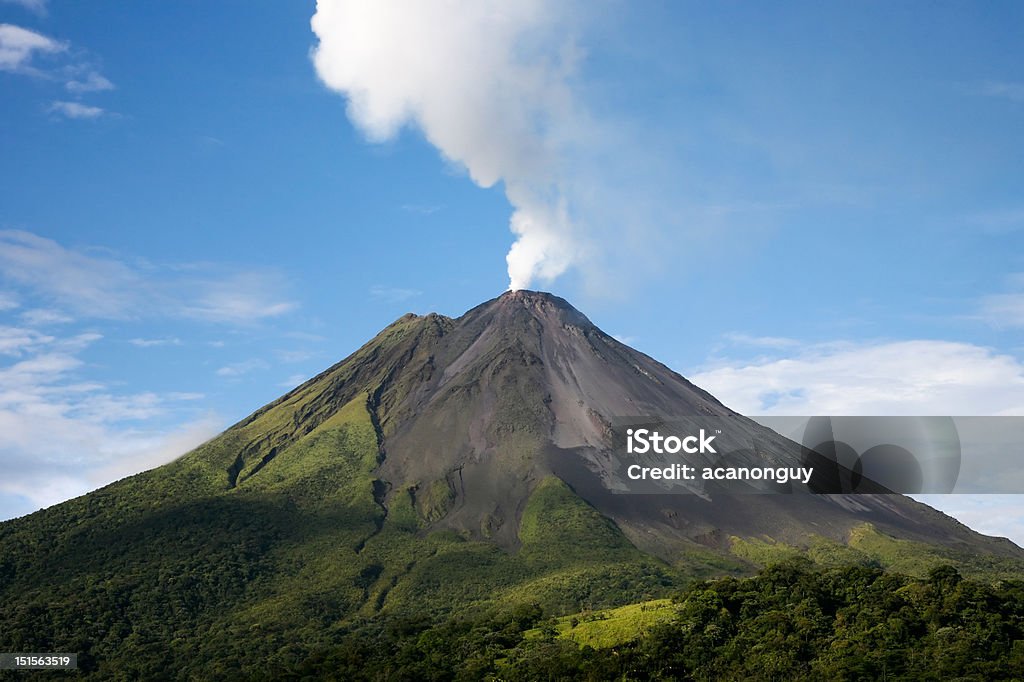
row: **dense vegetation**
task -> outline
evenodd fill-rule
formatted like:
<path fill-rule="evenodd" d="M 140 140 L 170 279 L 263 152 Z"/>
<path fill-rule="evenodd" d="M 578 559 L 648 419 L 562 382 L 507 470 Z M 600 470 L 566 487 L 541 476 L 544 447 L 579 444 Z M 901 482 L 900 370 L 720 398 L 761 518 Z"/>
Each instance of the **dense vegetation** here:
<path fill-rule="evenodd" d="M 359 396 L 290 445 L 286 456 L 267 458 L 273 445 L 257 439 L 275 427 L 259 421 L 232 431 L 178 461 L 35 514 L 0 525 L 0 652 L 78 652 L 81 671 L 106 679 L 211 678 L 285 670 L 371 626 L 411 619 L 418 623 L 439 623 L 456 613 L 475 617 L 534 601 L 553 614 L 657 597 L 685 583 L 685 573 L 638 551 L 605 518 L 554 477 L 540 482 L 524 508 L 521 546 L 516 553 L 445 530 L 423 532 L 444 491 L 426 503 L 400 490 L 385 509 L 373 471 L 379 453 L 366 395 Z M 248 440 L 264 448 L 243 461 L 237 454 Z M 272 411 L 261 420 L 287 421 Z"/>
<path fill-rule="evenodd" d="M 389 613 L 351 620 L 341 627 L 328 627 L 329 618 L 312 624 L 303 641 L 257 628 L 222 630 L 205 623 L 198 634 L 211 640 L 184 660 L 176 650 L 179 643 L 160 621 L 126 614 L 113 632 L 103 632 L 95 626 L 97 614 L 81 611 L 77 622 L 59 624 L 64 628 L 77 628 L 83 671 L 104 679 L 418 680 L 695 680 L 718 679 L 785 680 L 945 680 L 1021 679 L 1024 668 L 1024 580 L 1007 580 L 995 585 L 962 578 L 953 566 L 935 566 L 925 578 L 915 578 L 870 567 L 821 568 L 804 558 L 794 558 L 764 569 L 755 577 L 695 582 L 672 598 L 560 617 L 548 616 L 539 604 L 517 604 L 469 614 Z M 101 663 L 90 654 L 90 638 L 120 638 L 122 647 Z M 53 628 L 44 610 L 35 611 L 36 622 Z M 163 607 L 168 612 L 189 606 L 172 601 Z"/>
<path fill-rule="evenodd" d="M 522 607 L 488 619 L 455 619 L 432 625 L 428 619 L 394 619 L 369 622 L 350 631 L 338 645 L 318 651 L 296 666 L 267 671 L 279 679 L 396 680 L 642 680 L 646 679 L 859 680 L 1020 679 L 1024 671 L 1024 581 L 1007 581 L 997 586 L 962 579 L 954 567 L 933 567 L 927 578 L 917 579 L 866 567 L 818 569 L 802 558 L 769 567 L 754 578 L 730 578 L 693 584 L 669 606 L 657 605 L 671 615 L 654 617 L 648 627 L 622 631 L 622 616 L 602 619 L 601 614 L 585 614 L 557 620 L 544 618 L 539 608 Z M 604 622 L 618 631 L 619 645 L 597 648 L 573 640 L 573 630 Z"/>
<path fill-rule="evenodd" d="M 0 651 L 78 652 L 81 672 L 99 679 L 315 679 L 326 675 L 341 679 L 536 679 L 758 676 L 868 678 L 938 669 L 950 675 L 1004 676 L 1022 661 L 1022 587 L 1009 579 L 990 587 L 1015 567 L 980 556 L 955 562 L 987 582 L 960 581 L 938 562 L 957 558 L 862 526 L 845 546 L 819 539 L 805 553 L 819 568 L 797 563 L 802 550 L 766 540 L 733 538 L 734 558 L 691 552 L 673 566 L 638 551 L 611 522 L 554 476 L 539 482 L 523 508 L 516 552 L 443 530 L 427 531 L 430 520 L 446 502 L 445 485 L 423 486 L 417 496 L 394 490 L 385 509 L 373 471 L 379 454 L 372 413 L 366 395 L 358 396 L 268 462 L 273 445 L 259 437 L 289 420 L 274 411 L 221 437 L 179 461 L 0 527 Z M 747 573 L 750 568 L 752 564 L 784 563 L 755 579 L 698 583 L 674 605 L 663 600 L 602 613 L 601 609 L 670 596 L 699 576 Z M 246 441 L 262 447 L 233 468 Z M 884 574 L 883 567 L 918 573 L 924 580 Z"/>
<path fill-rule="evenodd" d="M 859 565 L 820 573 L 794 561 L 801 551 L 774 541 L 734 538 L 734 558 L 690 552 L 672 566 L 637 550 L 612 523 L 554 476 L 538 482 L 523 508 L 515 552 L 445 530 L 429 530 L 428 523 L 446 503 L 446 485 L 423 486 L 417 495 L 394 490 L 385 508 L 374 472 L 379 452 L 371 407 L 365 395 L 354 398 L 275 458 L 267 458 L 275 446 L 261 436 L 291 418 L 272 411 L 178 461 L 28 517 L 0 524 L 0 651 L 78 652 L 81 672 L 99 679 L 467 679 L 684 678 L 753 676 L 867 678 L 940 670 L 946 675 L 1004 676 L 1022 663 L 1022 586 L 1008 581 L 989 587 L 1014 567 L 978 556 L 957 565 L 990 583 L 959 581 L 956 573 L 939 573 L 940 550 L 889 537 L 865 525 L 851 537 L 849 547 L 818 539 L 806 553 L 819 567 Z M 697 584 L 675 606 L 664 601 L 627 607 L 607 614 L 599 609 L 670 596 L 699 576 L 747 573 L 752 564 L 785 563 L 758 578 Z M 889 568 L 934 570 L 927 581 L 884 574 Z"/>

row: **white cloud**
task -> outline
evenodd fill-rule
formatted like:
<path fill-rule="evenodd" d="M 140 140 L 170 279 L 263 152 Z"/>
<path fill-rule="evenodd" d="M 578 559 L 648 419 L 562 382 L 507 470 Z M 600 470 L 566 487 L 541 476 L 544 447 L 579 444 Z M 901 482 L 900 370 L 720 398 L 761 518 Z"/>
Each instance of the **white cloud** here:
<path fill-rule="evenodd" d="M 298 306 L 295 302 L 280 300 L 277 292 L 284 287 L 281 278 L 269 273 L 250 272 L 233 275 L 223 279 L 201 282 L 200 292 L 193 303 L 187 306 L 185 310 L 189 316 L 220 322 L 240 323 L 256 321 L 261 319 L 280 316 L 294 310 Z"/>
<path fill-rule="evenodd" d="M 128 474 L 165 463 L 215 434 L 223 424 L 213 416 L 195 416 L 196 407 L 182 407 L 203 397 L 197 393 L 139 391 L 128 393 L 111 383 L 94 380 L 98 368 L 84 361 L 84 352 L 104 336 L 80 325 L 65 334 L 50 333 L 50 323 L 114 319 L 133 322 L 147 318 L 202 319 L 232 324 L 244 324 L 295 308 L 279 295 L 288 283 L 274 271 L 247 271 L 218 264 L 154 264 L 130 260 L 104 250 L 71 248 L 27 232 L 0 231 L 0 282 L 12 288 L 3 292 L 4 309 L 13 310 L 20 324 L 0 325 L 0 519 L 31 511 L 83 493 Z M 221 376 L 237 376 L 269 365 L 259 360 L 224 367 Z M 128 342 L 142 348 L 181 343 L 176 337 L 132 338 Z M 22 313 L 21 300 L 32 306 Z"/>
<path fill-rule="evenodd" d="M 789 357 L 745 362 L 718 361 L 713 368 L 689 374 L 691 380 L 739 412 L 750 415 L 953 415 L 1024 415 L 1024 364 L 1019 359 L 973 344 L 920 340 L 869 344 L 838 343 L 813 345 L 799 349 Z M 951 515 L 979 532 L 1009 538 L 1024 547 L 1024 495 L 914 495 L 915 499 Z"/>
<path fill-rule="evenodd" d="M 948 494 L 923 494 L 912 496 L 917 500 L 942 511 L 954 517 L 971 528 L 987 535 L 1009 538 L 1020 546 L 1024 546 L 1024 495 L 1006 494 L 984 494 L 980 495 Z"/>
<path fill-rule="evenodd" d="M 103 338 L 102 334 L 95 332 L 87 332 L 77 334 L 73 336 L 57 340 L 55 343 L 58 348 L 66 352 L 76 352 Z"/>
<path fill-rule="evenodd" d="M 20 356 L 26 352 L 52 342 L 54 337 L 42 334 L 35 330 L 16 327 L 0 326 L 0 354 L 12 356 Z"/>
<path fill-rule="evenodd" d="M 230 364 L 219 368 L 216 372 L 217 376 L 233 378 L 247 374 L 254 371 L 268 369 L 269 365 L 265 361 L 258 359 L 252 359 Z"/>
<path fill-rule="evenodd" d="M 194 392 L 172 392 L 166 395 L 167 399 L 177 401 L 193 401 L 200 400 L 205 398 L 205 394 Z"/>
<path fill-rule="evenodd" d="M 143 392 L 124 397 L 105 394 L 90 395 L 82 399 L 71 414 L 84 417 L 94 421 L 116 422 L 146 420 L 164 414 L 165 408 L 163 399 L 155 393 L 149 392 Z"/>
<path fill-rule="evenodd" d="M 0 498 L 13 497 L 27 499 L 29 504 L 10 508 L 0 505 L 0 520 L 46 507 L 83 494 L 124 477 L 165 464 L 193 449 L 215 435 L 223 425 L 216 417 L 206 416 L 166 429 L 119 429 L 106 424 L 65 417 L 59 414 L 25 417 L 0 410 L 0 429 L 18 428 L 18 441 L 0 435 Z"/>
<path fill-rule="evenodd" d="M 24 231 L 0 230 L 0 273 L 8 279 L 35 291 L 82 314 L 99 317 L 120 317 L 134 308 L 137 296 L 149 288 L 138 274 L 123 263 L 111 258 L 96 256 L 64 248 L 56 242 Z"/>
<path fill-rule="evenodd" d="M 115 89 L 114 84 L 104 76 L 93 70 L 89 70 L 83 77 L 70 80 L 65 83 L 66 89 L 71 92 L 77 94 L 92 92 L 106 91 Z"/>
<path fill-rule="evenodd" d="M 150 264 L 143 267 L 107 254 L 66 248 L 55 241 L 24 231 L 0 230 L 0 276 L 40 297 L 82 317 L 112 319 L 158 316 L 201 319 L 206 321 L 238 325 L 283 315 L 295 309 L 297 304 L 282 297 L 280 292 L 287 288 L 287 282 L 277 272 L 260 270 L 237 271 L 223 265 L 159 266 Z"/>
<path fill-rule="evenodd" d="M 7 23 L 0 23 L 0 70 L 38 75 L 37 71 L 29 64 L 36 53 L 58 53 L 66 50 L 66 45 L 42 34 Z"/>
<path fill-rule="evenodd" d="M 177 338 L 164 338 L 154 339 L 134 338 L 129 340 L 129 343 L 135 346 L 143 348 L 155 347 L 171 345 L 177 346 L 182 344 L 181 340 Z"/>
<path fill-rule="evenodd" d="M 1017 358 L 972 344 L 941 341 L 917 340 L 866 344 L 838 343 L 805 347 L 786 357 L 745 362 L 718 361 L 712 367 L 691 373 L 688 378 L 740 413 L 771 415 L 1024 415 L 1024 365 Z"/>
<path fill-rule="evenodd" d="M 39 308 L 27 310 L 21 314 L 21 318 L 26 324 L 38 326 L 57 324 L 65 324 L 73 322 L 75 319 L 57 310 Z"/>
<path fill-rule="evenodd" d="M 76 96 L 114 89 L 114 84 L 87 62 L 71 61 L 80 56 L 81 50 L 69 51 L 68 44 L 37 32 L 7 23 L 0 23 L 0 71 L 4 71 L 37 77 L 42 79 L 63 81 L 66 90 Z M 54 100 L 45 108 L 48 113 L 68 119 L 93 120 L 107 116 L 118 117 L 101 107 L 76 101 Z M 47 67 L 36 66 L 34 57 L 41 55 L 62 55 L 60 61 Z M 41 14 L 45 13 L 45 2 L 23 0 L 18 3 Z"/>
<path fill-rule="evenodd" d="M 101 485 L 172 461 L 216 435 L 224 427 L 220 419 L 211 414 L 189 422 L 167 431 L 146 432 L 142 431 L 133 432 L 111 447 L 115 454 L 122 455 L 113 458 L 104 466 L 90 472 L 87 479 L 92 486 Z"/>
<path fill-rule="evenodd" d="M 784 337 L 762 336 L 756 336 L 740 333 L 729 333 L 724 336 L 731 343 L 737 345 L 760 347 L 775 349 L 788 348 L 799 346 L 799 341 L 789 338 Z"/>
<path fill-rule="evenodd" d="M 7 292 L 0 291 L 0 312 L 9 311 L 20 307 L 20 302 L 16 296 Z"/>
<path fill-rule="evenodd" d="M 191 419 L 176 425 L 159 427 L 153 421 L 173 415 L 177 401 L 194 399 L 193 395 L 172 393 L 163 396 L 148 392 L 125 395 L 114 394 L 105 384 L 83 380 L 79 373 L 86 367 L 76 354 L 102 338 L 97 333 L 85 333 L 63 338 L 27 334 L 13 355 L 27 357 L 0 368 L 0 501 L 12 498 L 27 499 L 32 510 L 61 501 L 122 477 L 170 461 L 213 435 L 221 425 L 212 415 Z M 0 508 L 0 519 L 27 509 Z M 0 334 L 2 340 L 12 336 Z"/>
<path fill-rule="evenodd" d="M 82 119 L 89 120 L 96 119 L 102 116 L 106 113 L 103 108 L 70 101 L 53 101 L 48 109 L 49 112 L 61 115 L 70 119 Z"/>

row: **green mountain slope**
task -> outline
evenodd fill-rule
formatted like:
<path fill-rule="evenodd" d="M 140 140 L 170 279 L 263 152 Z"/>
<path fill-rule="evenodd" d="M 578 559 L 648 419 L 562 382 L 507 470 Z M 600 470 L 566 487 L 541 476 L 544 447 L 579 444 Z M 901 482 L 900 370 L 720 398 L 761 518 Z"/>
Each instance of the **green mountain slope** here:
<path fill-rule="evenodd" d="M 0 651 L 75 651 L 83 670 L 103 678 L 214 678 L 296 668 L 316 652 L 332 650 L 371 624 L 439 622 L 454 618 L 525 624 L 542 614 L 567 614 L 665 597 L 695 578 L 751 573 L 757 565 L 802 553 L 826 565 L 854 563 L 910 569 L 951 561 L 967 572 L 994 578 L 1019 572 L 1024 554 L 1009 542 L 982 537 L 933 510 L 902 497 L 748 496 L 742 499 L 613 495 L 599 483 L 607 422 L 613 415 L 630 413 L 738 415 L 661 364 L 613 340 L 560 298 L 517 291 L 481 305 L 459 318 L 404 316 L 346 359 L 174 462 L 0 527 Z"/>
<path fill-rule="evenodd" d="M 224 466 L 244 435 L 230 432 L 174 463 L 0 527 L 3 562 L 0 566 L 0 646 L 9 651 L 77 651 L 83 668 L 105 675 L 141 675 L 189 661 L 202 662 L 191 672 L 202 677 L 210 661 L 251 659 L 254 673 L 268 661 L 290 661 L 337 640 L 351 624 L 363 618 L 393 615 L 444 617 L 456 610 L 509 611 L 519 604 L 538 604 L 554 612 L 648 597 L 680 583 L 683 576 L 632 547 L 611 523 L 554 478 L 543 481 L 527 502 L 521 552 L 511 555 L 492 543 L 468 540 L 448 530 L 424 532 L 429 518 L 416 510 L 410 495 L 395 496 L 387 509 L 380 504 L 382 484 L 372 476 L 381 454 L 365 396 L 358 397 L 300 439 L 258 473 L 230 487 Z M 542 520 L 549 515 L 563 522 L 554 529 Z"/>

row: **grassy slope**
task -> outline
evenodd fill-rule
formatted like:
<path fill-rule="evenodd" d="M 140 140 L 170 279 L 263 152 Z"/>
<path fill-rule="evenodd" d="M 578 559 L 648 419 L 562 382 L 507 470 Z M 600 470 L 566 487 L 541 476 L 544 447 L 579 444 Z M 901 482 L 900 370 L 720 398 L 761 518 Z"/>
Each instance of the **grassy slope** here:
<path fill-rule="evenodd" d="M 524 636 L 528 639 L 537 639 L 553 631 L 558 637 L 572 641 L 581 646 L 590 646 L 596 648 L 607 648 L 617 646 L 640 638 L 654 626 L 671 621 L 678 613 L 671 599 L 656 599 L 610 609 L 583 612 L 576 614 L 557 618 L 553 623 L 527 631 Z"/>
<path fill-rule="evenodd" d="M 216 646 L 262 626 L 281 633 L 321 612 L 346 612 L 361 602 L 362 594 L 352 577 L 361 568 L 351 560 L 361 539 L 375 532 L 383 512 L 373 501 L 371 471 L 376 462 L 376 439 L 362 397 L 266 465 L 265 475 L 228 490 L 224 470 L 209 465 L 237 446 L 239 434 L 232 431 L 173 464 L 114 484 L 98 492 L 0 527 L 0 605 L 6 617 L 0 623 L 0 648 L 7 650 L 76 650 L 97 661 L 118 661 L 118 668 L 149 665 Z"/>
<path fill-rule="evenodd" d="M 847 546 L 821 537 L 811 538 L 808 548 L 800 548 L 778 542 L 771 538 L 731 538 L 732 552 L 741 559 L 760 566 L 769 566 L 805 558 L 821 569 L 857 566 L 879 568 L 921 579 L 927 577 L 931 570 L 944 565 L 956 566 L 961 572 L 978 580 L 995 583 L 1005 580 L 1021 580 L 1020 566 L 1011 560 L 960 553 L 929 545 L 891 537 L 880 532 L 872 525 L 866 523 L 852 529 Z M 611 609 L 593 611 L 582 609 L 579 613 L 563 616 L 526 633 L 528 640 L 550 635 L 576 642 L 580 647 L 609 648 L 638 640 L 655 625 L 670 621 L 677 616 L 678 608 L 669 600 L 663 599 L 636 603 Z"/>
<path fill-rule="evenodd" d="M 412 505 L 408 495 L 395 494 L 387 511 L 375 500 L 373 472 L 380 453 L 365 394 L 359 395 L 316 429 L 282 449 L 249 479 L 242 468 L 237 487 L 228 487 L 224 469 L 210 463 L 227 463 L 248 437 L 245 424 L 175 463 L 112 485 L 97 492 L 0 527 L 0 650 L 78 650 L 86 670 L 130 676 L 194 660 L 194 674 L 228 674 L 235 659 L 286 663 L 337 638 L 356 619 L 384 614 L 411 615 L 505 611 L 520 603 L 541 603 L 550 614 L 660 596 L 685 578 L 633 548 L 615 527 L 555 477 L 541 482 L 523 511 L 522 550 L 511 555 L 489 543 L 468 541 L 450 532 L 425 533 L 426 520 Z M 268 420 L 283 421 L 280 414 L 266 413 L 249 428 L 266 429 Z"/>
<path fill-rule="evenodd" d="M 945 564 L 954 565 L 966 576 L 985 581 L 992 581 L 1022 577 L 1022 565 L 1011 559 L 971 553 L 892 537 L 879 531 L 869 522 L 852 528 L 846 546 L 822 537 L 811 537 L 807 547 L 797 547 L 779 542 L 771 538 L 730 538 L 733 554 L 757 566 L 764 566 L 801 556 L 807 557 L 817 565 L 825 567 L 858 565 L 875 566 L 917 577 L 923 577 L 933 568 Z"/>

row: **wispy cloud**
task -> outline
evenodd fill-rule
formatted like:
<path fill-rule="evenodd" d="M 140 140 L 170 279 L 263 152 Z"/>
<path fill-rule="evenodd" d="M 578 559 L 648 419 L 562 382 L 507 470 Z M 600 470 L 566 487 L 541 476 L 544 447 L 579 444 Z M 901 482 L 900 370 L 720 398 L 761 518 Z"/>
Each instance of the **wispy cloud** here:
<path fill-rule="evenodd" d="M 221 264 L 189 265 L 139 265 L 109 254 L 79 249 L 69 249 L 54 241 L 29 232 L 8 230 L 0 232 L 0 277 L 64 309 L 86 318 L 117 319 L 151 317 L 168 317 L 189 318 L 224 324 L 245 324 L 283 315 L 297 308 L 297 304 L 282 297 L 280 292 L 288 288 L 287 282 L 278 272 L 267 270 L 242 270 Z"/>
<path fill-rule="evenodd" d="M 205 399 L 205 394 L 196 392 L 172 392 L 167 394 L 167 399 L 178 401 L 193 401 Z"/>
<path fill-rule="evenodd" d="M 1024 327 L 1024 292 L 990 295 L 982 298 L 980 305 L 980 314 L 983 319 L 994 327 L 999 328 L 1019 328 Z"/>
<path fill-rule="evenodd" d="M 20 306 L 20 302 L 16 296 L 8 292 L 0 292 L 0 312 L 12 310 L 16 309 Z"/>
<path fill-rule="evenodd" d="M 178 402 L 189 398 L 186 394 L 157 394 L 149 391 L 121 396 L 104 383 L 83 379 L 85 364 L 77 355 L 103 338 L 99 334 L 88 333 L 65 337 L 46 336 L 26 330 L 6 328 L 0 335 L 0 346 L 11 350 L 17 361 L 0 367 L 0 497 L 27 499 L 26 512 L 67 499 L 132 473 L 165 463 L 211 437 L 221 426 L 217 418 L 207 415 L 169 426 L 160 426 L 154 421 L 174 413 Z M 13 510 L 0 508 L 0 515 L 9 516 Z"/>
<path fill-rule="evenodd" d="M 46 0 L 0 0 L 3 4 L 11 4 L 20 6 L 40 16 L 44 16 L 46 13 L 48 1 Z"/>
<path fill-rule="evenodd" d="M 118 317 L 133 309 L 138 295 L 149 288 L 139 274 L 125 264 L 112 258 L 100 257 L 65 248 L 56 242 L 28 232 L 7 230 L 0 232 L 0 274 L 10 281 L 30 288 L 45 297 L 84 314 L 99 317 Z"/>
<path fill-rule="evenodd" d="M 276 353 L 277 357 L 284 363 L 296 363 L 305 361 L 313 357 L 314 354 L 308 351 L 302 350 L 277 350 Z"/>
<path fill-rule="evenodd" d="M 224 140 L 218 137 L 210 135 L 200 135 L 195 138 L 199 146 L 206 149 L 210 149 L 223 147 L 227 144 Z"/>
<path fill-rule="evenodd" d="M 973 319 L 979 319 L 996 329 L 1009 329 L 1024 328 L 1024 273 L 1011 273 L 1004 278 L 1008 291 L 1003 293 L 989 294 L 978 299 L 976 313 Z"/>
<path fill-rule="evenodd" d="M 72 79 L 66 82 L 65 86 L 68 91 L 77 94 L 112 90 L 116 88 L 111 81 L 94 70 L 89 70 L 81 77 Z"/>
<path fill-rule="evenodd" d="M 217 322 L 244 323 L 283 315 L 296 309 L 298 305 L 292 301 L 280 300 L 278 292 L 285 286 L 280 276 L 269 272 L 245 272 L 217 280 L 206 280 L 201 283 L 201 291 L 194 301 L 185 307 L 185 312 L 190 316 Z"/>
<path fill-rule="evenodd" d="M 974 344 L 929 340 L 893 342 L 816 344 L 798 347 L 782 357 L 743 361 L 717 360 L 712 366 L 689 373 L 688 378 L 740 412 L 745 414 L 808 415 L 814 414 L 857 415 L 1024 415 L 1024 364 L 1019 359 Z"/>
<path fill-rule="evenodd" d="M 1024 541 L 1024 506 L 1020 495 L 1012 494 L 1007 495 L 995 494 L 968 495 L 964 494 L 946 495 L 935 495 L 921 494 L 913 495 L 914 499 L 941 510 L 979 532 L 990 535 L 1010 538 L 1020 546 Z"/>
<path fill-rule="evenodd" d="M 103 108 L 70 101 L 53 101 L 47 110 L 51 113 L 54 113 L 69 119 L 78 119 L 91 120 L 99 118 L 107 113 Z"/>
<path fill-rule="evenodd" d="M 750 346 L 775 349 L 784 348 L 791 348 L 799 345 L 799 341 L 790 338 L 769 336 L 755 336 L 742 333 L 729 333 L 725 335 L 726 340 L 735 345 Z"/>
<path fill-rule="evenodd" d="M 423 292 L 419 290 L 410 288 L 391 287 L 378 285 L 370 288 L 369 293 L 373 298 L 391 303 L 405 301 L 420 296 Z"/>
<path fill-rule="evenodd" d="M 0 439 L 0 500 L 23 500 L 13 509 L 9 503 L 0 508 L 0 519 L 35 511 L 80 495 L 117 480 L 170 462 L 208 440 L 223 426 L 215 415 L 206 415 L 169 428 L 144 428 L 122 429 L 116 425 L 62 414 L 59 406 L 52 415 L 31 414 L 27 416 L 11 410 L 0 408 L 0 428 L 7 432 Z"/>
<path fill-rule="evenodd" d="M 62 52 L 67 48 L 66 44 L 44 35 L 12 24 L 0 23 L 0 70 L 4 71 L 34 75 L 42 75 L 39 71 L 32 66 L 31 62 L 36 54 L 52 54 Z"/>
<path fill-rule="evenodd" d="M 70 50 L 68 43 L 29 29 L 6 23 L 0 23 L 0 71 L 21 74 L 48 81 L 63 82 L 65 90 L 77 99 L 86 94 L 111 90 L 116 87 L 109 79 L 100 73 L 94 64 L 84 58 L 85 53 L 82 49 Z M 89 120 L 118 116 L 101 107 L 77 101 L 58 99 L 51 102 L 46 108 L 47 113 L 68 119 Z M 26 0 L 18 3 L 41 14 L 45 12 L 45 3 Z M 40 65 L 39 55 L 51 56 L 50 61 Z"/>
<path fill-rule="evenodd" d="M 292 389 L 304 383 L 309 377 L 304 374 L 293 374 L 277 385 L 281 388 Z"/>
<path fill-rule="evenodd" d="M 53 342 L 54 337 L 43 334 L 35 330 L 21 327 L 0 326 L 0 354 L 12 356 L 20 356 L 27 352 Z"/>
<path fill-rule="evenodd" d="M 137 347 L 146 348 L 172 345 L 173 346 L 178 346 L 182 344 L 181 340 L 177 338 L 164 338 L 154 339 L 134 338 L 129 340 L 129 343 Z"/>
<path fill-rule="evenodd" d="M 264 370 L 269 368 L 269 364 L 263 360 L 257 359 L 252 359 L 230 364 L 222 367 L 216 370 L 216 376 L 234 378 L 259 370 Z"/>
<path fill-rule="evenodd" d="M 74 318 L 56 310 L 43 308 L 37 308 L 24 311 L 20 317 L 27 324 L 37 326 L 41 326 L 57 324 L 67 324 L 73 322 Z"/>

